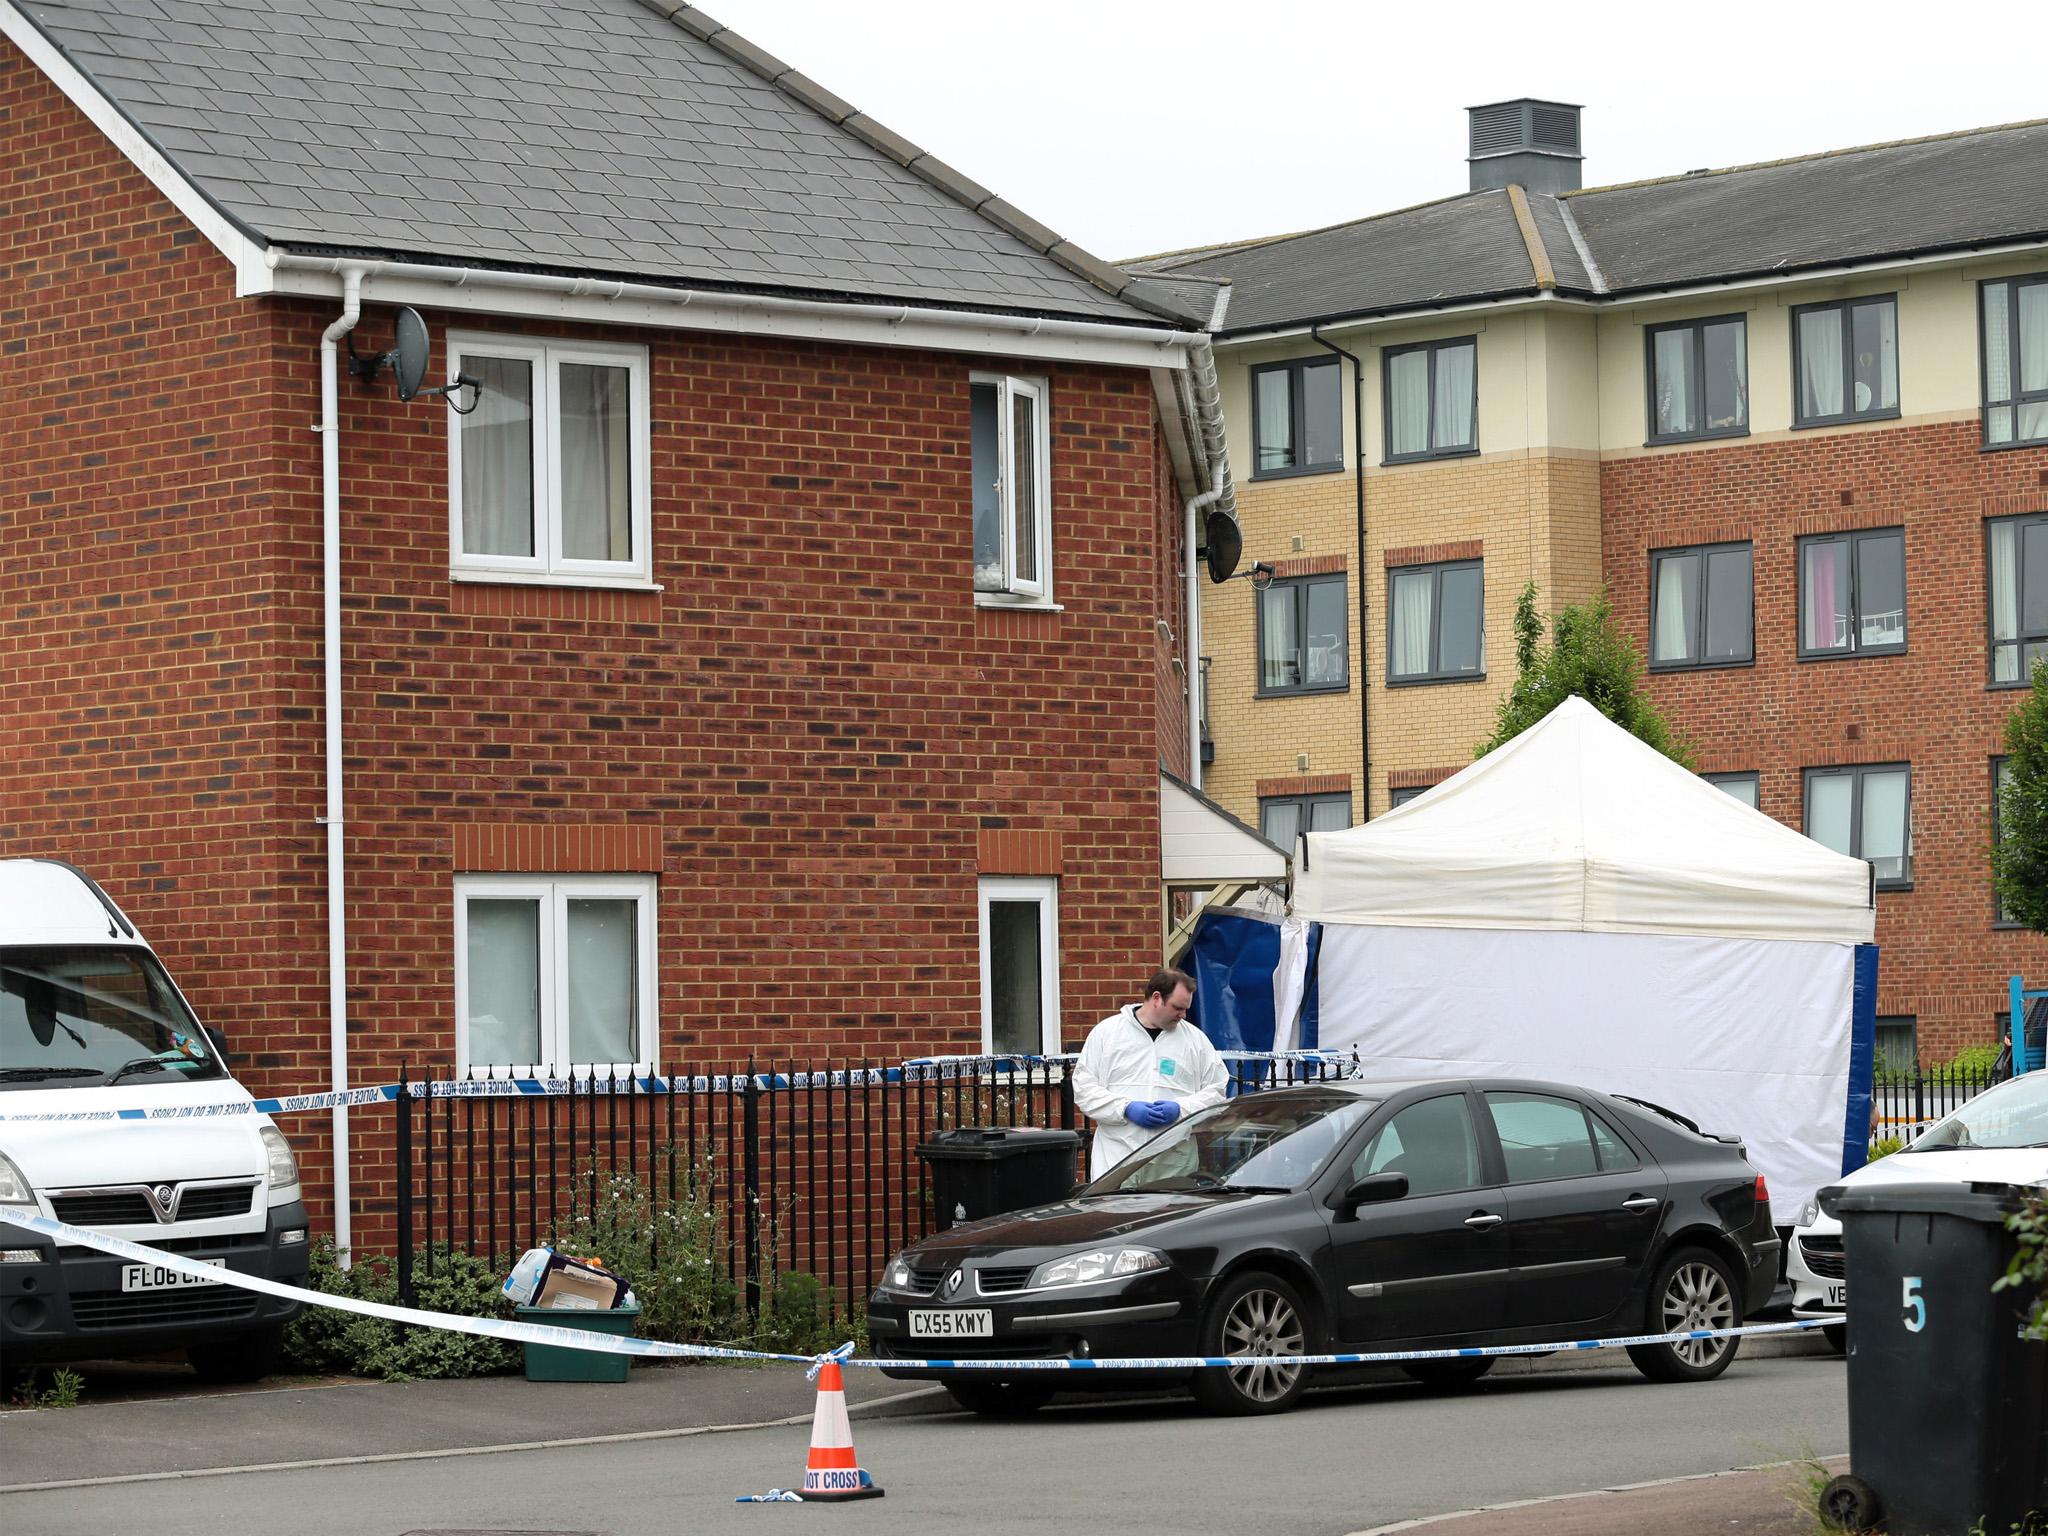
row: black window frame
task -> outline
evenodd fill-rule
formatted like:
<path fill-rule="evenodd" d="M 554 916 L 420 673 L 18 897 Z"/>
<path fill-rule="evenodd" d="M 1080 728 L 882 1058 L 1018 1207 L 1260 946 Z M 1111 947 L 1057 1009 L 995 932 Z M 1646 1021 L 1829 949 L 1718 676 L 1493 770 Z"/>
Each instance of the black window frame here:
<path fill-rule="evenodd" d="M 1381 373 L 1383 466 L 1471 456 L 1479 453 L 1477 338 L 1476 334 L 1393 346 L 1383 348 Z M 1437 436 L 1435 379 L 1438 353 L 1443 350 L 1468 345 L 1473 352 L 1471 408 L 1471 443 L 1462 446 L 1439 448 L 1434 446 L 1420 451 L 1398 454 L 1392 451 L 1392 399 L 1391 376 L 1393 360 L 1398 356 L 1418 352 L 1427 352 L 1428 362 L 1425 385 L 1429 409 L 1428 435 L 1433 446 Z"/>
<path fill-rule="evenodd" d="M 1686 672 L 1754 666 L 1756 653 L 1755 568 L 1755 545 L 1753 540 L 1737 540 L 1671 547 L 1650 550 L 1649 591 L 1649 641 L 1646 647 L 1648 671 L 1657 672 Z M 1737 658 L 1709 659 L 1704 656 L 1707 624 L 1711 606 L 1710 555 L 1739 549 L 1749 552 L 1750 623 L 1748 653 Z M 1690 555 L 1700 556 L 1700 601 L 1692 647 L 1695 659 L 1659 661 L 1655 657 L 1657 627 L 1658 561 Z"/>
<path fill-rule="evenodd" d="M 1253 606 L 1255 677 L 1255 698 L 1287 698 L 1348 692 L 1351 688 L 1349 626 L 1348 572 L 1341 571 L 1275 579 L 1256 591 Z M 1340 650 L 1344 663 L 1344 674 L 1339 682 L 1307 683 L 1307 613 L 1309 588 L 1330 583 L 1340 588 L 1340 609 L 1346 617 Z M 1297 595 L 1296 632 L 1301 638 L 1303 652 L 1302 683 L 1272 688 L 1266 684 L 1264 603 L 1276 593 L 1292 593 Z"/>
<path fill-rule="evenodd" d="M 1483 681 L 1486 677 L 1484 557 L 1390 567 L 1386 568 L 1386 685 L 1391 688 Z M 1474 671 L 1441 671 L 1443 603 L 1441 597 L 1443 577 L 1446 572 L 1471 568 L 1479 573 L 1478 646 L 1479 667 Z M 1394 671 L 1395 584 L 1398 577 L 1425 574 L 1433 577 L 1431 653 L 1431 671 L 1398 675 Z"/>
<path fill-rule="evenodd" d="M 1896 355 L 1893 387 L 1901 403 L 1859 411 L 1851 408 L 1832 415 L 1808 417 L 1802 414 L 1803 344 L 1801 322 L 1805 314 L 1836 310 L 1841 316 L 1843 398 L 1846 404 L 1853 401 L 1854 372 L 1853 309 L 1886 304 L 1892 306 L 1894 347 L 1899 341 L 1897 292 L 1795 306 L 1791 309 L 1793 410 L 1793 428 L 1797 430 L 1868 421 L 1898 419 L 1902 415 L 1903 383 Z"/>
<path fill-rule="evenodd" d="M 2048 630 L 2029 632 L 2024 627 L 2026 589 L 2025 585 L 2024 530 L 2029 525 L 2048 525 L 2048 509 L 2036 512 L 1986 519 L 1984 525 L 1984 559 L 1986 603 L 1986 667 L 1987 687 L 1991 690 L 2023 690 L 2031 687 L 2031 667 L 2025 660 L 2028 645 L 2048 643 Z M 2021 617 L 2017 638 L 2010 642 L 1999 642 L 1992 633 L 1994 597 L 1992 555 L 1992 532 L 2002 524 L 2015 527 L 2015 613 Z M 2010 643 L 2016 647 L 2020 664 L 2016 680 L 2000 680 L 1996 675 L 1996 648 L 2001 643 Z"/>
<path fill-rule="evenodd" d="M 1761 810 L 1761 782 L 1759 770 L 1735 770 L 1711 773 L 1703 773 L 1699 775 L 1704 781 L 1726 792 L 1725 785 L 1742 780 L 1749 782 L 1756 793 L 1749 808 Z"/>
<path fill-rule="evenodd" d="M 1850 809 L 1851 857 L 1866 858 L 1861 851 L 1862 831 L 1863 781 L 1867 774 L 1883 772 L 1903 772 L 1906 777 L 1904 876 L 1899 878 L 1878 878 L 1872 865 L 1873 888 L 1878 891 L 1904 891 L 1913 889 L 1913 865 L 1912 808 L 1914 795 L 1913 774 L 1910 762 L 1889 762 L 1809 767 L 1802 770 L 1802 808 L 1801 831 L 1810 837 L 1811 805 L 1811 787 L 1817 778 L 1854 776 Z"/>
<path fill-rule="evenodd" d="M 1435 785 L 1405 786 L 1389 789 L 1389 810 L 1397 808 L 1429 792 Z"/>
<path fill-rule="evenodd" d="M 1249 409 L 1252 427 L 1252 481 L 1341 472 L 1346 466 L 1343 448 L 1343 377 L 1337 372 L 1336 459 L 1268 469 L 1261 466 L 1259 378 L 1279 371 L 1288 374 L 1289 416 L 1297 446 L 1306 443 L 1305 394 L 1302 375 L 1312 368 L 1339 369 L 1341 360 L 1333 354 L 1284 359 L 1250 366 L 1248 373 Z"/>
<path fill-rule="evenodd" d="M 1992 847 L 1997 845 L 2000 835 L 2000 814 L 2002 798 L 1999 781 L 2003 770 L 2010 761 L 2010 754 L 1996 754 L 1990 758 L 1990 826 Z M 1992 929 L 1997 930 L 2021 930 L 2026 928 L 2026 924 L 2008 914 L 1998 893 L 1994 879 L 1992 890 Z"/>
<path fill-rule="evenodd" d="M 2018 293 L 2022 288 L 2048 284 L 2048 271 L 1980 280 L 1978 285 L 1980 374 L 1980 451 L 2003 451 L 2048 445 L 2048 431 L 2037 437 L 2018 437 L 2020 406 L 2048 402 L 2048 389 L 2025 392 L 2020 386 L 2023 370 L 2020 346 Z M 1988 372 L 1989 351 L 1986 324 L 1986 309 L 1989 288 L 2002 284 L 2008 285 L 2007 322 L 2009 330 L 2008 364 L 2011 393 L 1997 402 L 1990 399 Z M 2006 442 L 1992 442 L 1990 434 L 1990 413 L 2001 406 L 2013 410 L 2014 437 Z"/>
<path fill-rule="evenodd" d="M 1911 636 L 1909 616 L 1902 624 L 1908 638 L 1895 644 L 1864 646 L 1860 641 L 1862 614 L 1860 586 L 1860 544 L 1868 539 L 1897 538 L 1903 602 L 1905 597 L 1906 567 L 1905 528 L 1895 527 L 1850 530 L 1801 536 L 1795 540 L 1795 641 L 1798 661 L 1819 661 L 1906 654 Z M 1849 547 L 1851 643 L 1845 648 L 1816 649 L 1807 642 L 1805 559 L 1809 548 L 1845 542 Z"/>
<path fill-rule="evenodd" d="M 1748 411 L 1750 362 L 1747 341 L 1747 312 L 1740 312 L 1646 326 L 1644 339 L 1646 376 L 1646 445 L 1658 445 L 1746 437 L 1751 433 Z M 1683 433 L 1659 434 L 1656 430 L 1656 396 L 1657 372 L 1655 345 L 1658 335 L 1683 330 L 1694 331 L 1692 378 L 1688 381 L 1692 398 L 1699 402 L 1699 419 L 1705 420 L 1705 357 L 1704 332 L 1707 327 L 1733 322 L 1743 326 L 1742 422 L 1737 426 L 1714 429 L 1705 428 Z"/>
<path fill-rule="evenodd" d="M 1311 829 L 1311 807 L 1317 803 L 1330 804 L 1341 802 L 1345 806 L 1346 829 L 1354 825 L 1351 792 L 1347 790 L 1261 797 L 1257 800 L 1260 836 L 1273 841 L 1266 832 L 1266 813 L 1269 807 L 1292 803 L 1299 807 L 1301 828 L 1304 832 Z"/>

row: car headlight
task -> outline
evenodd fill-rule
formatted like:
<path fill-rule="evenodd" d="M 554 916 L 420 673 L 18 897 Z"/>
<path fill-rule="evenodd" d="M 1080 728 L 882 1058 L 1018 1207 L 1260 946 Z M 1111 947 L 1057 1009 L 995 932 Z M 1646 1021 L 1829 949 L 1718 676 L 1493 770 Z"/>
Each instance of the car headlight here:
<path fill-rule="evenodd" d="M 269 1187 L 274 1190 L 296 1186 L 299 1182 L 299 1173 L 294 1156 L 284 1135 L 273 1126 L 263 1126 L 259 1131 L 267 1157 Z"/>
<path fill-rule="evenodd" d="M 33 1208 L 36 1203 L 32 1187 L 16 1165 L 5 1154 L 0 1154 L 0 1206 L 24 1206 Z"/>
<path fill-rule="evenodd" d="M 1030 1278 L 1029 1287 L 1033 1289 L 1086 1284 L 1138 1274 L 1167 1267 L 1167 1262 L 1161 1253 L 1146 1248 L 1098 1249 L 1038 1265 Z"/>
<path fill-rule="evenodd" d="M 1818 1202 L 1818 1191 L 1816 1191 L 1801 1208 L 1796 1224 L 1800 1228 L 1807 1228 L 1813 1226 L 1821 1214 Z"/>
<path fill-rule="evenodd" d="M 913 1267 L 907 1254 L 896 1255 L 885 1268 L 881 1284 L 882 1288 L 901 1291 L 911 1289 L 913 1280 Z"/>

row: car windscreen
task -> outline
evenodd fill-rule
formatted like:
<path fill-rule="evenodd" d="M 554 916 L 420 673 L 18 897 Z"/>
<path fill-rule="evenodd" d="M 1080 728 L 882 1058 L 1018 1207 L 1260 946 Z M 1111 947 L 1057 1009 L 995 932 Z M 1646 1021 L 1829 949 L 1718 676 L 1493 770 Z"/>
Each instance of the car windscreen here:
<path fill-rule="evenodd" d="M 1380 1101 L 1343 1092 L 1297 1089 L 1244 1095 L 1224 1105 L 1191 1115 L 1169 1128 L 1087 1188 L 1088 1194 L 1246 1189 L 1296 1189 L 1312 1180 Z"/>
<path fill-rule="evenodd" d="M 1966 1148 L 2019 1148 L 2048 1146 L 2048 1073 L 2030 1073 L 1986 1090 L 1940 1121 L 1915 1140 L 1906 1150 L 1917 1153 Z"/>
<path fill-rule="evenodd" d="M 96 1086 L 117 1081 L 164 1082 L 214 1080 L 227 1075 L 210 1042 L 184 1005 L 154 956 L 143 950 L 114 946 L 51 946 L 0 949 L 0 1089 Z"/>

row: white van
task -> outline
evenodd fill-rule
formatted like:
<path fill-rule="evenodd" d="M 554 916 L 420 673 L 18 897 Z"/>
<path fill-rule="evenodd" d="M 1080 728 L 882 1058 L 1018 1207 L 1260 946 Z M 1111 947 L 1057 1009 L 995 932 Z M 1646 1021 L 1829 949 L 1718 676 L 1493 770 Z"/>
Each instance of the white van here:
<path fill-rule="evenodd" d="M 202 1027 L 140 932 L 90 876 L 63 861 L 0 859 L 0 1376 L 16 1375 L 44 1361 L 135 1356 L 182 1348 L 198 1374 L 212 1380 L 252 1381 L 275 1367 L 285 1326 L 299 1305 L 52 1240 L 6 1219 L 20 1209 L 234 1270 L 303 1286 L 308 1272 L 308 1227 L 295 1159 L 284 1136 L 229 1073 L 219 1041 Z"/>

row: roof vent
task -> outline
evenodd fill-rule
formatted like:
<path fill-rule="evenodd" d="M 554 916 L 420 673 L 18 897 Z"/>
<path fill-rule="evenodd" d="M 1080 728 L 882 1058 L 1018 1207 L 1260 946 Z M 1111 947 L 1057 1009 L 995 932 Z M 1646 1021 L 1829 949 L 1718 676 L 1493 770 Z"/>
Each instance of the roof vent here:
<path fill-rule="evenodd" d="M 1470 187 L 1475 191 L 1519 184 L 1532 191 L 1548 193 L 1577 189 L 1581 184 L 1580 106 L 1525 98 L 1468 108 Z"/>

